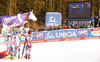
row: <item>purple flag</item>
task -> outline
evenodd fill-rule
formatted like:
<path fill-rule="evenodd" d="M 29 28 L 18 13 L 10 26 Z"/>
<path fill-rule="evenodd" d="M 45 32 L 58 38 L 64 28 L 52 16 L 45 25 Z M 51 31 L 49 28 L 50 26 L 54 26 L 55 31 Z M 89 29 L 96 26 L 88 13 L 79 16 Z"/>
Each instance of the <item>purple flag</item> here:
<path fill-rule="evenodd" d="M 27 19 L 26 17 L 26 13 L 16 14 L 18 15 L 5 16 L 1 16 L 0 19 L 0 23 L 2 26 L 3 29 L 4 25 L 14 27 L 12 26 L 16 26 L 21 25 L 19 26 L 24 27 L 24 22 L 25 24 L 26 18 L 27 20 L 30 14 L 30 12 L 27 13 Z"/>

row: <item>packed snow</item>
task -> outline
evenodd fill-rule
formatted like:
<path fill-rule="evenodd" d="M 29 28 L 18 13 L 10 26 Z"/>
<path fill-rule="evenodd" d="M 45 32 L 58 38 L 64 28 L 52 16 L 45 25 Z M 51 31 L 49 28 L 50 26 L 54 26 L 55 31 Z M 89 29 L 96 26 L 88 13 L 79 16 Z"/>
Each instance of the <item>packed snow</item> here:
<path fill-rule="evenodd" d="M 31 59 L 20 59 L 10 60 L 6 60 L 6 58 L 4 58 L 0 59 L 0 62 L 9 62 L 7 61 L 14 62 L 100 62 L 100 39 L 89 39 L 91 40 L 86 40 L 70 41 L 66 41 L 56 42 L 36 43 L 32 44 Z M 5 45 L 2 46 L 0 46 L 0 53 L 2 48 L 2 50 L 4 49 L 5 51 L 6 47 Z M 21 53 L 22 55 L 22 51 L 23 45 L 21 45 Z"/>

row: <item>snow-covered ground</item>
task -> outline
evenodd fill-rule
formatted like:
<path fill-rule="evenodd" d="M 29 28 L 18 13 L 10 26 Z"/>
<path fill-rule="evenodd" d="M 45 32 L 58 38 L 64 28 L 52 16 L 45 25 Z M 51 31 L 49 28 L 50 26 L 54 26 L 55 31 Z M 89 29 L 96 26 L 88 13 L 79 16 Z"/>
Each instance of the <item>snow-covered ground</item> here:
<path fill-rule="evenodd" d="M 100 62 L 100 39 L 92 39 L 90 40 L 84 40 L 72 41 L 68 41 L 54 42 L 40 43 L 36 43 L 32 45 L 31 58 L 32 59 L 26 60 L 28 59 L 24 59 L 8 60 L 4 59 L 6 58 L 0 59 L 0 62 L 10 62 L 8 61 L 13 62 Z M 3 49 L 5 49 L 2 47 L 5 47 L 6 50 L 6 47 L 5 46 L 0 46 L 0 50 Z M 21 44 L 21 54 L 22 52 L 23 44 L 22 46 Z"/>

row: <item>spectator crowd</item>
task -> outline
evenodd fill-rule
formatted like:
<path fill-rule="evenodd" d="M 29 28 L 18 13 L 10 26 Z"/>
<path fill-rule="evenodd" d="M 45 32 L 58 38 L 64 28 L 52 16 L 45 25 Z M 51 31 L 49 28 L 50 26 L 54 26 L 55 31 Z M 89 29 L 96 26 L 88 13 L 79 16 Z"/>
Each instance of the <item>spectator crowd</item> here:
<path fill-rule="evenodd" d="M 67 25 L 63 27 L 61 25 L 57 26 L 51 26 L 47 28 L 45 27 L 40 28 L 42 29 L 35 29 L 35 31 L 50 31 L 54 30 L 67 29 L 78 29 L 91 28 L 96 28 L 100 27 L 100 20 L 97 15 L 95 18 L 94 16 L 95 21 L 92 20 L 92 17 L 89 23 L 88 24 L 88 25 L 81 24 L 80 26 L 78 25 Z"/>

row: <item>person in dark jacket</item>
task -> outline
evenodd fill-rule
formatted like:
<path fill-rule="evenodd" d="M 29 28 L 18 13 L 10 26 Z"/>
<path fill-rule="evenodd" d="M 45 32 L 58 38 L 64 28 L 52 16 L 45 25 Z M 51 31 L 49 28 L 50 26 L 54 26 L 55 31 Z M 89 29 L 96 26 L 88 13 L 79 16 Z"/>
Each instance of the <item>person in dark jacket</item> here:
<path fill-rule="evenodd" d="M 97 16 L 93 19 L 95 19 L 95 23 L 94 21 L 95 24 L 95 28 L 98 23 L 98 16 Z"/>
<path fill-rule="evenodd" d="M 81 29 L 84 28 L 83 23 L 80 27 Z"/>
<path fill-rule="evenodd" d="M 98 20 L 99 26 L 100 28 L 100 19 Z"/>
<path fill-rule="evenodd" d="M 75 27 L 76 26 L 72 25 L 72 28 L 75 29 Z"/>

